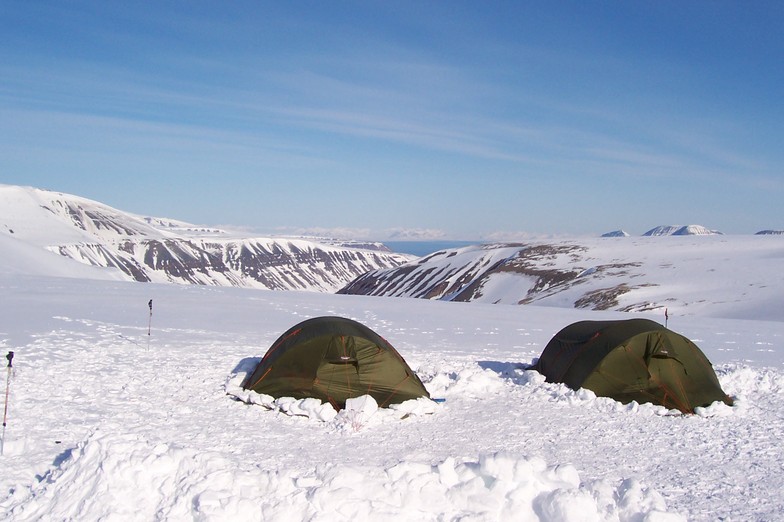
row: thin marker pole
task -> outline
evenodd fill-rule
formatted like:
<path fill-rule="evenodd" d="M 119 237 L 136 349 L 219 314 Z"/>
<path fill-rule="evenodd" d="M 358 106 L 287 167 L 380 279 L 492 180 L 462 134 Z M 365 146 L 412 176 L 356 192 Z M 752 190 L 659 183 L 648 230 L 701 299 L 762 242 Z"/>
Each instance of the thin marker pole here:
<path fill-rule="evenodd" d="M 147 347 L 149 351 L 150 342 L 151 330 L 151 322 L 153 310 L 153 301 L 151 298 L 148 303 L 149 310 L 148 329 L 148 338 Z"/>
<path fill-rule="evenodd" d="M 10 383 L 12 371 L 12 362 L 14 355 L 14 351 L 9 351 L 6 357 L 8 361 L 7 370 L 7 382 L 5 394 L 5 400 L 3 420 L 2 427 L 3 427 L 2 434 L 2 438 L 0 438 L 0 456 L 4 455 L 4 448 L 5 434 L 7 423 L 8 403 L 9 399 Z"/>

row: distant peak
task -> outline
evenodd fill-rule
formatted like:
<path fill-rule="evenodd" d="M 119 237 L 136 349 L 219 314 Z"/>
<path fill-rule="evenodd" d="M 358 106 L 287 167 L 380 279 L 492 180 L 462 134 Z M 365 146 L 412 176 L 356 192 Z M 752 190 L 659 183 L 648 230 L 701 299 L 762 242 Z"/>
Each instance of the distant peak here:
<path fill-rule="evenodd" d="M 712 230 L 700 225 L 688 225 L 684 226 L 678 225 L 669 225 L 667 226 L 659 226 L 654 228 L 643 234 L 643 236 L 677 236 L 700 235 L 720 235 L 723 233 Z"/>
<path fill-rule="evenodd" d="M 602 237 L 630 237 L 630 234 L 629 234 L 625 231 L 621 229 L 602 234 L 601 238 Z"/>

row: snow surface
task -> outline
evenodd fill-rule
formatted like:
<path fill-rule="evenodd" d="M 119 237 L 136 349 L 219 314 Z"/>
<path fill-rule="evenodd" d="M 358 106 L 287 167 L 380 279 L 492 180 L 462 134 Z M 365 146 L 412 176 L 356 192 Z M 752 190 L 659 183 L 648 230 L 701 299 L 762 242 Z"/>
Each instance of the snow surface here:
<path fill-rule="evenodd" d="M 695 340 L 714 364 L 724 390 L 737 399 L 734 407 L 715 405 L 686 416 L 651 405 L 623 404 L 547 382 L 537 372 L 525 371 L 556 332 L 573 321 L 641 316 L 662 320 L 661 316 L 529 306 L 517 306 L 161 284 L 87 279 L 46 257 L 36 260 L 32 249 L 25 257 L 0 253 L 0 350 L 14 352 L 0 479 L 0 520 L 445 520 L 640 521 L 708 520 L 763 521 L 784 519 L 784 448 L 784 323 L 670 314 L 669 327 Z M 274 399 L 241 391 L 238 382 L 282 332 L 305 318 L 336 314 L 363 322 L 391 342 L 441 403 L 419 400 L 382 410 L 368 397 L 355 399 L 342 413 L 311 400 Z M 58 277 L 40 275 L 55 265 Z"/>

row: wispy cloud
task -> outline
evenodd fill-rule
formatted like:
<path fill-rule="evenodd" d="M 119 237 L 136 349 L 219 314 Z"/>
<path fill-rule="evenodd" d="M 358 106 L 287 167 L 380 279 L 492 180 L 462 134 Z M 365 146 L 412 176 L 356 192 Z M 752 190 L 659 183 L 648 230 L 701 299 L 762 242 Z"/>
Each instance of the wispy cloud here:
<path fill-rule="evenodd" d="M 388 240 L 409 241 L 439 240 L 448 237 L 445 231 L 438 229 L 404 228 L 392 228 L 383 231 L 383 238 Z"/>
<path fill-rule="evenodd" d="M 274 235 L 293 237 L 305 237 L 316 238 L 364 240 L 378 240 L 379 238 L 375 237 L 371 229 L 365 228 L 337 227 L 277 227 L 271 230 Z"/>
<path fill-rule="evenodd" d="M 491 243 L 500 242 L 523 242 L 535 240 L 556 239 L 570 237 L 574 237 L 574 235 L 568 235 L 550 233 L 546 234 L 542 233 L 536 233 L 525 231 L 496 231 L 492 232 L 486 233 L 479 238 L 483 242 Z"/>
<path fill-rule="evenodd" d="M 402 227 L 378 229 L 355 227 L 277 227 L 263 233 L 284 236 L 364 240 L 383 241 L 427 241 L 442 240 L 448 237 L 447 233 L 442 229 L 408 228 Z"/>
<path fill-rule="evenodd" d="M 304 60 L 291 67 L 279 64 L 277 69 L 243 74 L 244 84 L 226 85 L 171 83 L 162 87 L 154 78 L 122 70 L 106 71 L 106 65 L 77 64 L 73 69 L 61 68 L 56 87 L 47 81 L 51 70 L 5 66 L 4 73 L 14 81 L 0 89 L 0 98 L 7 107 L 26 106 L 40 112 L 50 111 L 62 122 L 62 114 L 71 113 L 76 130 L 100 126 L 118 133 L 144 127 L 134 138 L 140 143 L 144 133 L 155 137 L 163 147 L 189 148 L 199 154 L 218 148 L 237 158 L 265 150 L 267 160 L 324 161 L 336 152 L 324 150 L 323 137 L 339 135 L 478 159 L 524 166 L 528 175 L 545 177 L 560 172 L 625 176 L 732 177 L 734 172 L 753 173 L 762 185 L 778 172 L 731 144 L 730 130 L 717 121 L 703 122 L 686 116 L 635 114 L 636 122 L 609 99 L 581 105 L 549 97 L 522 93 L 513 96 L 508 85 L 490 83 L 474 70 L 463 70 L 412 55 L 402 57 L 390 50 L 372 60 L 362 51 L 351 56 Z M 229 76 L 238 74 L 235 65 L 213 63 L 202 66 L 221 69 Z M 509 114 L 486 105 L 487 100 L 508 100 Z"/>

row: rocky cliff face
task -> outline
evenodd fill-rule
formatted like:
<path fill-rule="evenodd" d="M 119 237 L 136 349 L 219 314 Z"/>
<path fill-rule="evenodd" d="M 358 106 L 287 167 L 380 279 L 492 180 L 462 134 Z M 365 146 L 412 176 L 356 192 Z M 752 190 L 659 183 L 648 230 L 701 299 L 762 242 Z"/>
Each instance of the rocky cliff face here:
<path fill-rule="evenodd" d="M 334 247 L 297 239 L 246 239 L 242 240 L 222 239 L 198 240 L 189 238 L 127 239 L 114 244 L 98 243 L 78 243 L 50 246 L 46 248 L 61 255 L 93 266 L 119 269 L 131 280 L 146 282 L 166 282 L 259 288 L 275 290 L 310 290 L 332 292 L 368 271 L 398 266 L 406 259 L 402 256 L 386 252 Z"/>
<path fill-rule="evenodd" d="M 474 301 L 509 304 L 521 304 L 531 302 L 546 294 L 564 289 L 578 283 L 578 279 L 585 271 L 576 267 L 575 263 L 583 256 L 586 249 L 578 244 L 489 244 L 437 252 L 418 261 L 394 268 L 366 273 L 342 289 L 339 293 L 449 300 L 454 301 Z"/>

